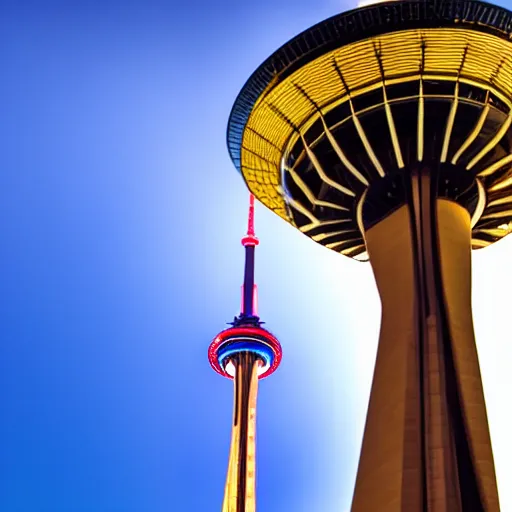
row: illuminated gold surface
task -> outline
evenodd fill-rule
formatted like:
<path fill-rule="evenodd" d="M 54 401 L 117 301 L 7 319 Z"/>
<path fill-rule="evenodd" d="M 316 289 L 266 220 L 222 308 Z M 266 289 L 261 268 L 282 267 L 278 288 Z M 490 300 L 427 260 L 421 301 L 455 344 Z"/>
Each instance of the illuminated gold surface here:
<path fill-rule="evenodd" d="M 377 510 L 381 512 L 404 512 L 421 510 L 421 495 L 419 491 L 421 480 L 420 468 L 416 466 L 414 456 L 420 459 L 419 414 L 419 390 L 414 387 L 417 353 L 415 342 L 415 318 L 413 248 L 407 205 L 403 206 L 366 233 L 366 241 L 382 304 L 381 331 L 361 453 L 352 508 L 352 512 L 367 512 Z"/>
<path fill-rule="evenodd" d="M 236 370 L 234 381 L 235 395 L 232 434 L 228 468 L 222 512 L 255 512 L 256 508 L 255 481 L 255 441 L 256 409 L 258 382 L 258 368 L 260 363 L 253 354 L 242 353 L 235 356 L 241 360 L 233 360 Z M 245 472 L 241 465 L 245 463 Z"/>
<path fill-rule="evenodd" d="M 443 163 L 446 162 L 447 158 L 451 135 L 455 119 L 457 109 L 459 101 L 458 94 L 459 96 L 459 82 L 456 82 L 455 87 L 455 96 L 453 100 L 445 131 L 445 133 L 441 155 L 440 161 Z"/>
<path fill-rule="evenodd" d="M 387 126 L 382 128 L 389 131 L 398 168 L 403 166 L 400 144 L 394 126 L 394 120 L 385 88 L 393 84 L 419 80 L 418 105 L 418 138 L 417 157 L 420 162 L 423 157 L 423 125 L 424 103 L 423 80 L 452 81 L 457 92 L 460 82 L 482 87 L 496 95 L 508 108 L 512 110 L 512 59 L 504 59 L 512 50 L 510 42 L 495 36 L 474 30 L 447 28 L 399 31 L 373 37 L 333 50 L 305 65 L 281 81 L 272 81 L 254 104 L 243 134 L 241 153 L 241 169 L 248 186 L 258 199 L 287 221 L 293 223 L 285 203 L 308 217 L 312 223 L 300 229 L 305 232 L 321 223 L 311 212 L 295 199 L 284 198 L 280 172 L 290 172 L 283 162 L 283 156 L 299 137 L 303 139 L 303 135 L 315 120 L 343 102 L 349 102 L 352 109 L 354 123 L 367 153 L 377 172 L 382 176 L 386 173 L 365 134 L 352 103 L 353 98 L 375 89 L 383 89 Z M 452 106 L 446 124 L 441 160 L 456 163 L 478 135 L 491 108 L 487 104 L 469 137 L 453 156 L 448 155 L 448 147 L 458 104 L 457 93 L 451 98 Z M 512 116 L 510 112 L 502 128 L 467 165 L 488 176 L 501 167 L 493 165 L 480 168 L 485 156 L 499 141 L 511 124 Z M 367 181 L 357 167 L 357 162 L 349 162 L 339 145 L 333 143 L 331 129 L 323 120 L 326 136 L 346 168 L 363 183 Z M 304 140 L 305 150 L 321 179 L 347 195 L 354 193 L 349 189 L 340 190 L 340 185 L 331 183 L 314 154 L 314 144 L 307 145 Z M 505 179 L 489 190 L 510 191 L 512 206 L 512 179 Z M 485 240 L 478 239 L 478 226 L 474 233 L 473 247 L 477 248 L 490 244 Z M 291 179 L 307 194 L 305 185 L 295 173 Z M 346 251 L 352 253 L 355 247 L 349 247 Z M 319 205 L 315 197 L 313 203 Z"/>

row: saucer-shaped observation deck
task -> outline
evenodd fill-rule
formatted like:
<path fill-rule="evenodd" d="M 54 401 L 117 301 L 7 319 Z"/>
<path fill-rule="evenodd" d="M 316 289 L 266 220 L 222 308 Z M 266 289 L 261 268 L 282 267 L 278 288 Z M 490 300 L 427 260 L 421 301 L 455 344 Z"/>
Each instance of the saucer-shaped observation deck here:
<path fill-rule="evenodd" d="M 359 260 L 367 259 L 364 231 L 407 200 L 407 178 L 413 170 L 430 170 L 437 195 L 461 203 L 469 210 L 472 220 L 472 248 L 482 248 L 512 232 L 512 14 L 506 9 L 477 1 L 394 1 L 373 5 L 337 15 L 305 31 L 280 48 L 255 71 L 238 96 L 229 120 L 228 143 L 231 156 L 253 194 L 270 209 L 324 246 Z"/>
<path fill-rule="evenodd" d="M 246 325 L 241 324 L 227 329 L 223 331 L 214 339 L 209 348 L 208 353 L 209 362 L 214 370 L 221 375 L 228 378 L 234 378 L 235 374 L 235 369 L 231 360 L 235 356 L 240 353 L 245 352 L 253 354 L 260 362 L 258 370 L 258 378 L 262 379 L 274 373 L 281 361 L 282 357 L 282 350 L 279 341 L 268 331 L 262 327 L 248 324 Z"/>

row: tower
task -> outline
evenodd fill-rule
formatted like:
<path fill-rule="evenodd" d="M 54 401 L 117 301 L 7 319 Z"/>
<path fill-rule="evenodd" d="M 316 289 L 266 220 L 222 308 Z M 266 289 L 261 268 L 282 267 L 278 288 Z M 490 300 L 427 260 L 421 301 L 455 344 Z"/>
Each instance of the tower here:
<path fill-rule="evenodd" d="M 234 409 L 231 441 L 228 468 L 222 512 L 254 512 L 256 508 L 255 483 L 255 442 L 256 408 L 258 380 L 266 377 L 273 373 L 279 365 L 282 357 L 281 345 L 277 339 L 263 327 L 257 312 L 257 288 L 254 281 L 255 248 L 259 242 L 255 235 L 254 226 L 254 197 L 251 193 L 250 198 L 247 235 L 241 239 L 245 250 L 245 262 L 244 283 L 242 287 L 241 314 L 233 320 L 231 327 L 221 332 L 212 342 L 208 351 L 208 357 L 211 365 L 216 372 L 223 376 L 234 380 Z"/>
<path fill-rule="evenodd" d="M 254 72 L 237 98 L 229 120 L 228 143 L 231 158 L 252 192 L 269 208 L 310 238 L 343 255 L 371 263 L 382 304 L 381 330 L 366 423 L 351 511 L 356 512 L 498 512 L 499 504 L 491 444 L 473 328 L 471 305 L 471 250 L 486 247 L 510 233 L 512 224 L 512 14 L 503 8 L 472 0 L 406 0 L 366 6 L 333 17 L 301 33 L 274 53 Z"/>

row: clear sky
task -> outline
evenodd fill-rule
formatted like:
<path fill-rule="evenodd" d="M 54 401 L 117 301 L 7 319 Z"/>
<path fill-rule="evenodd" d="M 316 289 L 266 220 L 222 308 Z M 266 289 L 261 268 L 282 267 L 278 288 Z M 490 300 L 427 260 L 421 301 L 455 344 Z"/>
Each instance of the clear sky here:
<path fill-rule="evenodd" d="M 5 512 L 204 512 L 220 510 L 227 464 L 232 410 L 232 384 L 211 371 L 205 354 L 211 339 L 238 312 L 244 253 L 239 240 L 245 229 L 247 192 L 229 159 L 225 144 L 226 121 L 237 93 L 251 72 L 277 47 L 305 28 L 353 5 L 344 2 L 292 0 L 185 2 L 154 0 L 48 2 L 3 0 L 0 9 L 0 167 L 0 511 Z M 260 385 L 258 427 L 258 503 L 262 512 L 343 512 L 349 509 L 370 386 L 379 326 L 380 305 L 369 265 L 350 261 L 314 243 L 257 204 L 257 273 L 262 318 L 283 343 L 284 357 L 280 370 Z M 512 387 L 511 277 L 512 237 L 474 255 L 474 311 L 503 509 L 512 511 L 512 417 L 509 394 Z"/>

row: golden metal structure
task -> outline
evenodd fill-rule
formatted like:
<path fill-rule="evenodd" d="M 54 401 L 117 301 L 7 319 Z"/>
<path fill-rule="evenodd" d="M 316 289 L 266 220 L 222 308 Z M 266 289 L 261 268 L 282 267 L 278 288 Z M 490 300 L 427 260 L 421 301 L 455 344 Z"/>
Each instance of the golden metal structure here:
<path fill-rule="evenodd" d="M 430 96 L 423 91 L 424 82 L 430 80 L 452 83 L 454 92 L 446 97 L 452 104 L 446 123 L 445 136 L 441 160 L 456 163 L 481 133 L 484 122 L 493 108 L 488 96 L 479 119 L 463 144 L 448 155 L 454 122 L 460 100 L 458 93 L 460 84 L 475 85 L 491 93 L 506 105 L 507 115 L 502 127 L 467 165 L 468 170 L 478 167 L 477 174 L 488 178 L 509 164 L 510 160 L 503 159 L 487 165 L 484 157 L 502 140 L 512 121 L 512 59 L 505 58 L 512 50 L 510 41 L 491 34 L 463 28 L 429 28 L 429 29 L 397 31 L 364 39 L 326 53 L 306 64 L 279 81 L 270 81 L 252 108 L 242 137 L 240 168 L 249 188 L 258 199 L 280 216 L 305 232 L 323 225 L 309 206 L 283 194 L 282 174 L 289 172 L 313 205 L 325 205 L 300 180 L 293 168 L 286 163 L 290 151 L 319 118 L 324 126 L 324 134 L 310 144 L 304 142 L 304 154 L 298 158 L 310 158 L 315 171 L 326 184 L 357 200 L 354 191 L 336 182 L 322 166 L 315 154 L 315 147 L 323 135 L 327 137 L 347 170 L 368 186 L 368 180 L 356 162 L 350 162 L 332 133 L 343 120 L 331 125 L 326 120 L 330 112 L 344 102 L 350 105 L 350 114 L 369 157 L 379 175 L 384 176 L 388 171 L 379 160 L 360 120 L 369 108 L 358 109 L 355 105 L 356 98 L 381 88 L 393 151 L 399 168 L 404 166 L 401 147 L 396 131 L 393 107 L 399 101 L 389 99 L 385 91 L 393 85 L 414 82 L 418 83 L 417 95 L 399 100 L 416 99 L 418 103 L 418 134 L 417 161 L 423 160 L 424 132 L 423 122 L 425 101 Z M 508 191 L 510 197 L 498 212 L 491 212 L 497 226 L 483 228 L 494 230 L 497 239 L 509 233 L 496 229 L 502 216 L 512 219 L 512 179 L 499 173 L 497 181 L 487 189 L 490 201 Z M 352 242 L 338 251 L 353 258 L 365 253 L 363 234 L 351 234 Z M 473 233 L 472 247 L 476 249 L 490 244 L 477 225 Z M 298 226 L 292 211 L 297 211 L 311 220 L 306 226 Z M 381 105 L 370 105 L 373 110 Z M 483 220 L 489 219 L 484 213 Z"/>

